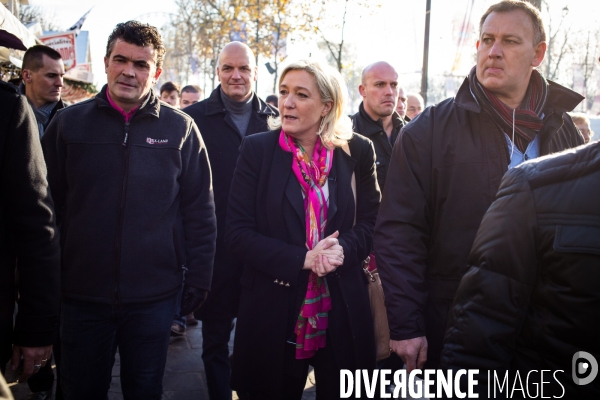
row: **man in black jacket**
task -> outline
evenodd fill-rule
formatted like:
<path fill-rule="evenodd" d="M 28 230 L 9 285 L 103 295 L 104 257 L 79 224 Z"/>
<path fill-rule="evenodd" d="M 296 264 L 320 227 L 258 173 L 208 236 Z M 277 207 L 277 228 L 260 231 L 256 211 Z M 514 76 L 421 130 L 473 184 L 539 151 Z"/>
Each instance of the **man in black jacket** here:
<path fill-rule="evenodd" d="M 232 252 L 224 246 L 223 242 L 229 193 L 237 160 L 239 147 L 244 136 L 268 130 L 267 119 L 278 115 L 276 110 L 262 101 L 252 90 L 257 71 L 254 54 L 248 46 L 239 42 L 232 42 L 225 46 L 219 56 L 217 69 L 220 85 L 211 93 L 210 97 L 185 109 L 197 124 L 204 138 L 211 162 L 217 221 L 217 239 L 212 290 L 203 307 L 196 312 L 196 317 L 202 320 L 203 350 L 202 358 L 204 362 L 210 399 L 215 400 L 231 399 L 229 350 L 228 345 L 234 319 L 237 315 L 239 299 L 241 292 L 240 281 L 242 269 L 242 264 L 234 258 Z"/>
<path fill-rule="evenodd" d="M 480 369 L 480 393 L 487 395 L 487 370 L 494 370 L 501 382 L 508 375 L 510 380 L 503 394 L 509 398 L 518 372 L 531 399 L 542 389 L 544 398 L 600 399 L 600 380 L 597 376 L 600 357 L 597 324 L 600 318 L 600 223 L 598 208 L 600 201 L 600 142 L 529 162 L 509 171 L 504 177 L 496 199 L 484 216 L 468 260 L 470 268 L 461 281 L 450 316 L 442 358 L 442 369 Z"/>
<path fill-rule="evenodd" d="M 50 47 L 42 45 L 35 45 L 26 51 L 23 58 L 22 75 L 23 80 L 20 86 L 20 90 L 27 98 L 34 112 L 37 121 L 40 138 L 44 135 L 44 132 L 57 111 L 65 107 L 61 97 L 61 93 L 63 85 L 63 77 L 65 73 L 65 68 L 60 53 Z"/>
<path fill-rule="evenodd" d="M 481 19 L 479 40 L 477 44 L 477 63 L 455 97 L 428 108 L 403 128 L 392 157 L 374 236 L 375 251 L 384 289 L 391 334 L 390 346 L 405 362 L 409 371 L 420 367 L 436 368 L 439 363 L 448 312 L 460 280 L 466 271 L 467 258 L 482 217 L 494 198 L 502 177 L 507 170 L 530 158 L 556 152 L 582 144 L 584 140 L 565 111 L 571 111 L 582 99 L 580 95 L 545 79 L 534 69 L 542 62 L 546 49 L 545 32 L 538 10 L 525 1 L 507 0 L 491 6 Z"/>
<path fill-rule="evenodd" d="M 181 307 L 185 313 L 192 312 L 201 305 L 210 287 L 216 230 L 210 168 L 205 146 L 193 120 L 182 112 L 158 100 L 151 88 L 159 77 L 165 50 L 157 28 L 134 21 L 118 24 L 108 39 L 105 63 L 108 83 L 95 98 L 58 111 L 42 140 L 50 184 L 60 226 L 63 252 L 61 327 L 61 385 L 67 399 L 105 399 L 109 388 L 115 351 L 119 350 L 121 366 L 121 386 L 125 398 L 161 399 L 162 383 L 176 296 L 181 287 L 184 267 L 187 271 Z"/>
<path fill-rule="evenodd" d="M 366 67 L 362 73 L 362 79 L 359 91 L 364 100 L 359 107 L 359 112 L 352 116 L 354 131 L 368 138 L 373 142 L 376 154 L 377 179 L 381 190 L 383 190 L 393 146 L 401 129 L 404 125 L 404 119 L 395 111 L 398 100 L 398 75 L 393 67 L 385 62 L 376 62 Z"/>
<path fill-rule="evenodd" d="M 60 53 L 50 47 L 42 45 L 36 45 L 29 48 L 24 54 L 22 74 L 23 81 L 19 88 L 20 92 L 26 96 L 35 114 L 40 138 L 43 136 L 45 130 L 57 111 L 65 107 L 61 97 L 61 93 L 63 84 L 64 66 Z M 54 380 L 54 374 L 51 361 L 49 362 L 28 380 L 28 385 L 33 393 L 32 398 L 38 400 L 43 400 L 51 397 Z M 53 348 L 53 353 L 56 365 L 60 363 L 60 345 L 58 339 Z M 56 390 L 56 398 L 60 400 L 63 396 L 59 385 Z M 57 380 L 61 379 L 57 375 Z"/>
<path fill-rule="evenodd" d="M 52 199 L 49 192 L 45 165 L 34 115 L 25 97 L 18 94 L 17 87 L 0 81 L 0 180 L 0 293 L 0 372 L 3 373 L 7 362 L 11 357 L 11 369 L 16 370 L 22 360 L 23 372 L 19 379 L 23 381 L 48 363 L 57 331 L 60 293 L 60 256 L 59 239 L 54 215 Z M 18 292 L 18 312 L 13 326 L 13 314 Z M 18 286 L 15 280 L 18 272 Z"/>

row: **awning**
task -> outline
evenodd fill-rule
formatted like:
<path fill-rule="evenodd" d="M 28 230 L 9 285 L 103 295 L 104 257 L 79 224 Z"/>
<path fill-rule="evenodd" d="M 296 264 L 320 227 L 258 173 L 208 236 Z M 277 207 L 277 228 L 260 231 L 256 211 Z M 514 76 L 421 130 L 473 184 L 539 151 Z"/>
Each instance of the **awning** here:
<path fill-rule="evenodd" d="M 20 50 L 24 50 L 38 43 L 35 36 L 12 14 L 8 10 L 7 8 L 0 4 L 0 46 Z"/>

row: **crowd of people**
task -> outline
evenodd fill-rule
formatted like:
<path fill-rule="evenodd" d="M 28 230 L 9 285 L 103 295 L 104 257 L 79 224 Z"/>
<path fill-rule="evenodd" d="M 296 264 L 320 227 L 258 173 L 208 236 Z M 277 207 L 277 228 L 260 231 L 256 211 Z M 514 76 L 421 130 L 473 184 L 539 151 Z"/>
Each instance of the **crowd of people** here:
<path fill-rule="evenodd" d="M 348 87 L 337 70 L 311 59 L 290 62 L 280 75 L 278 93 L 262 100 L 252 88 L 258 76 L 254 53 L 244 42 L 230 42 L 220 52 L 215 70 L 220 85 L 205 97 L 201 87 L 167 82 L 155 91 L 166 51 L 157 28 L 135 21 L 118 24 L 108 39 L 105 59 L 107 83 L 94 98 L 67 107 L 60 98 L 64 66 L 59 53 L 47 46 L 35 45 L 24 54 L 21 86 L 0 83 L 1 164 L 0 368 L 20 369 L 19 382 L 28 382 L 34 399 L 107 399 L 116 352 L 120 355 L 121 385 L 124 399 L 160 399 L 170 337 L 185 335 L 186 327 L 202 321 L 202 354 L 210 400 L 230 400 L 234 389 L 241 400 L 301 399 L 310 366 L 314 367 L 317 400 L 340 399 L 340 370 L 474 369 L 526 374 L 534 370 L 560 371 L 545 394 L 592 400 L 600 395 L 600 378 L 585 386 L 570 376 L 574 354 L 583 351 L 600 360 L 594 322 L 600 317 L 600 184 L 600 144 L 587 144 L 593 135 L 587 115 L 571 113 L 584 97 L 547 79 L 537 69 L 546 54 L 546 32 L 538 10 L 522 0 L 503 0 L 488 9 L 480 20 L 476 63 L 455 96 L 426 108 L 421 94 L 404 92 L 393 65 L 377 60 L 363 70 L 359 91 L 363 100 L 354 116 L 346 116 Z M 363 265 L 375 259 L 383 286 L 390 336 L 390 358 L 377 363 L 370 301 Z M 227 345 L 236 326 L 233 355 Z M 485 375 L 478 390 L 484 398 Z"/>

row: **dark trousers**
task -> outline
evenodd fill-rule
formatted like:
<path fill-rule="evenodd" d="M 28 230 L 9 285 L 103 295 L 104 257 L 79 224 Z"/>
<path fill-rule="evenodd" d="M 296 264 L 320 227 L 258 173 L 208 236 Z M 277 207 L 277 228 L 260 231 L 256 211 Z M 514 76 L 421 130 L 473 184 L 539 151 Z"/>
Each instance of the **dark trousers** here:
<path fill-rule="evenodd" d="M 207 384 L 210 400 L 232 400 L 232 391 L 230 386 L 231 366 L 229 356 L 229 345 L 230 335 L 234 325 L 234 319 L 203 319 L 202 322 L 203 351 L 202 356 L 207 380 Z"/>
<path fill-rule="evenodd" d="M 61 328 L 61 384 L 65 399 L 72 400 L 105 400 L 110 386 L 112 369 L 117 348 L 120 356 L 120 379 L 124 399 L 161 399 L 163 390 L 162 384 L 170 335 L 170 328 L 175 310 L 175 297 L 150 304 L 116 305 L 98 304 L 65 299 L 62 303 Z"/>
<path fill-rule="evenodd" d="M 299 360 L 295 358 L 295 344 L 287 343 L 284 358 L 284 375 L 283 388 L 281 396 L 274 396 L 270 393 L 238 393 L 240 400 L 301 400 L 306 383 L 309 366 L 313 366 L 315 374 L 316 386 L 316 400 L 332 400 L 340 398 L 340 370 L 336 362 L 334 354 L 330 345 L 320 349 L 317 352 L 312 358 Z M 326 341 L 329 342 L 329 336 Z"/>

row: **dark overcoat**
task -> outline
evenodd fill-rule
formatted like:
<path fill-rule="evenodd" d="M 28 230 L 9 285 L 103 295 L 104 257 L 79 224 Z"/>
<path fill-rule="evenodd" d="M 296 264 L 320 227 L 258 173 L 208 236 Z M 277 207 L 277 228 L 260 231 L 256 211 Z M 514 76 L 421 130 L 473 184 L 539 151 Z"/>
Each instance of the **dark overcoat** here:
<path fill-rule="evenodd" d="M 271 116 L 277 116 L 278 112 L 255 95 L 253 101 L 253 111 L 248 125 L 247 132 L 240 133 L 230 115 L 226 110 L 221 99 L 221 90 L 220 85 L 211 94 L 209 98 L 184 109 L 195 121 L 205 142 L 211 166 L 213 181 L 213 189 L 217 222 L 217 228 L 216 251 L 211 289 L 206 301 L 196 314 L 200 319 L 213 318 L 232 318 L 236 317 L 241 289 L 239 282 L 242 268 L 241 263 L 235 259 L 229 250 L 223 245 L 227 207 L 230 187 L 239 151 L 239 147 L 244 136 L 268 130 L 267 119 Z"/>
<path fill-rule="evenodd" d="M 296 339 L 293 331 L 307 286 L 309 271 L 302 270 L 306 253 L 305 216 L 301 188 L 292 170 L 292 154 L 281 149 L 278 143 L 280 131 L 276 130 L 247 137 L 242 144 L 230 195 L 225 243 L 243 263 L 242 290 L 234 348 L 234 357 L 232 369 L 232 388 L 239 391 L 269 393 L 275 398 L 281 393 L 284 370 L 284 351 L 287 341 Z M 333 309 L 329 312 L 328 343 L 332 348 L 337 367 L 348 369 L 371 369 L 375 367 L 374 336 L 366 280 L 360 266 L 371 250 L 373 229 L 381 194 L 377 185 L 372 141 L 356 134 L 349 144 L 351 157 L 340 148 L 335 148 L 332 167 L 328 180 L 330 194 L 326 235 L 339 231 L 339 242 L 344 250 L 344 264 L 327 276 Z M 356 175 L 357 208 L 355 226 L 355 203 L 351 185 L 353 171 Z"/>
<path fill-rule="evenodd" d="M 475 100 L 466 78 L 455 98 L 448 99 L 426 109 L 403 128 L 394 147 L 374 236 L 376 257 L 384 290 L 391 340 L 403 340 L 426 336 L 428 343 L 427 368 L 438 368 L 448 313 L 460 281 L 467 269 L 467 258 L 484 214 L 494 199 L 502 177 L 508 169 L 510 157 L 505 134 Z M 540 155 L 546 155 L 583 144 L 583 138 L 566 112 L 572 110 L 582 99 L 581 95 L 550 81 L 548 96 L 544 109 L 543 127 L 539 133 Z"/>
<path fill-rule="evenodd" d="M 24 96 L 19 95 L 15 86 L 0 82 L 0 174 L 0 363 L 3 367 L 10 357 L 12 344 L 35 347 L 52 345 L 58 328 L 58 318 L 60 295 L 60 256 L 59 239 L 54 216 L 53 203 L 49 192 L 45 166 L 35 117 Z M 15 275 L 16 268 L 19 274 L 19 311 L 13 328 L 13 314 L 16 296 Z"/>

